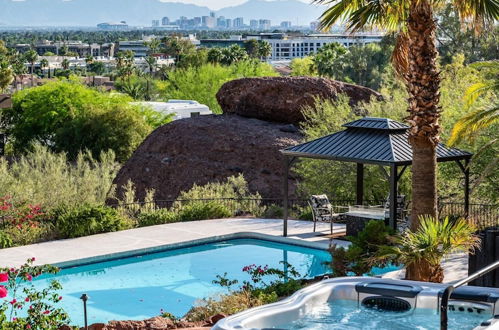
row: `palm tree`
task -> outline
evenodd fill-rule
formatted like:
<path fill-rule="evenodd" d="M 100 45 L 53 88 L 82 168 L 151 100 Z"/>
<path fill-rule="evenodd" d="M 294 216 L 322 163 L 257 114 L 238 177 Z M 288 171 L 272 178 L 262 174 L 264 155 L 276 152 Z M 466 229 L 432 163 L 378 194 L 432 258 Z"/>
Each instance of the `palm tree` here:
<path fill-rule="evenodd" d="M 268 41 L 262 40 L 260 42 L 259 40 L 258 51 L 259 55 L 262 60 L 262 57 L 265 61 L 272 53 L 272 48 L 271 44 Z"/>
<path fill-rule="evenodd" d="M 499 17 L 499 2 L 495 0 L 453 0 L 441 1 L 419 0 L 381 1 L 375 0 L 315 0 L 316 3 L 333 5 L 322 14 L 320 20 L 322 29 L 331 28 L 338 20 L 343 19 L 347 22 L 347 30 L 357 31 L 367 28 L 378 28 L 397 33 L 397 41 L 392 57 L 395 70 L 404 81 L 409 95 L 408 102 L 408 122 L 411 126 L 409 140 L 413 150 L 412 173 L 412 192 L 411 229 L 418 230 L 420 216 L 429 215 L 437 218 L 436 157 L 436 148 L 440 139 L 440 127 L 439 123 L 440 111 L 439 103 L 440 95 L 440 77 L 437 65 L 436 28 L 434 13 L 435 8 L 449 3 L 453 3 L 463 22 L 471 22 L 477 31 L 487 21 L 492 21 Z M 426 277 L 427 265 L 421 260 L 411 265 L 411 279 L 417 280 Z"/>
<path fill-rule="evenodd" d="M 40 67 L 43 72 L 43 69 L 49 67 L 49 63 L 47 59 L 43 58 L 40 61 Z M 50 79 L 50 68 L 48 68 L 48 76 Z"/>
<path fill-rule="evenodd" d="M 444 278 L 443 269 L 441 263 L 444 257 L 451 253 L 458 252 L 474 252 L 475 249 L 480 247 L 480 238 L 474 234 L 476 231 L 476 227 L 463 218 L 456 221 L 450 221 L 447 217 L 441 221 L 428 215 L 420 218 L 420 225 L 416 231 L 408 230 L 400 236 L 395 238 L 393 245 L 387 246 L 381 246 L 377 254 L 372 261 L 381 262 L 391 262 L 400 263 L 406 266 L 406 279 L 410 279 L 414 277 L 410 272 L 414 268 L 410 266 L 424 261 L 426 268 L 425 277 L 420 280 L 441 283 Z"/>
<path fill-rule="evenodd" d="M 69 70 L 70 66 L 70 63 L 68 59 L 64 58 L 62 62 L 61 63 L 62 68 L 65 70 Z"/>
<path fill-rule="evenodd" d="M 38 58 L 38 54 L 35 50 L 31 49 L 25 53 L 24 56 L 27 62 L 28 61 L 30 64 L 30 71 L 31 75 L 32 87 L 34 84 L 34 70 L 35 62 L 36 62 Z"/>
<path fill-rule="evenodd" d="M 8 62 L 4 60 L 0 60 L 0 93 L 4 91 L 12 82 L 14 79 L 14 73 L 12 68 Z"/>

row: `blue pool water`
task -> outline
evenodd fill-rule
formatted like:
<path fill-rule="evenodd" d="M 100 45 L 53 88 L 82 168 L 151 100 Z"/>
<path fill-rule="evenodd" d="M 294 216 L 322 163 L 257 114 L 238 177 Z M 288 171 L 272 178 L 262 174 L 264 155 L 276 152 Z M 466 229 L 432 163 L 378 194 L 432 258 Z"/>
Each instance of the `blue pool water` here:
<path fill-rule="evenodd" d="M 362 307 L 358 307 L 357 301 L 343 300 L 335 300 L 334 302 L 318 306 L 303 317 L 293 322 L 276 326 L 277 329 L 284 329 L 295 330 L 299 329 L 316 330 L 376 330 L 380 329 L 401 330 L 411 329 L 418 330 L 436 330 L 440 329 L 440 318 L 435 309 L 417 309 L 413 312 L 408 313 L 386 312 Z M 449 319 L 448 328 L 454 330 L 470 330 L 475 328 L 483 321 L 491 317 L 490 313 L 487 315 L 483 314 L 455 312 L 449 311 Z"/>
<path fill-rule="evenodd" d="M 83 309 L 80 297 L 84 292 L 90 297 L 88 304 L 88 313 L 89 323 L 128 319 L 135 320 L 144 319 L 159 315 L 161 308 L 177 316 L 183 316 L 193 305 L 197 299 L 212 296 L 224 291 L 212 282 L 217 276 L 226 272 L 229 279 L 247 280 L 249 276 L 241 271 L 244 266 L 252 264 L 273 267 L 284 267 L 278 262 L 285 260 L 296 268 L 298 272 L 308 278 L 327 273 L 327 267 L 322 264 L 331 259 L 327 251 L 253 239 L 238 239 L 178 249 L 63 269 L 59 274 L 48 278 L 40 278 L 33 282 L 37 287 L 44 288 L 47 284 L 47 280 L 55 278 L 63 285 L 61 306 L 69 313 L 73 324 L 83 325 Z"/>

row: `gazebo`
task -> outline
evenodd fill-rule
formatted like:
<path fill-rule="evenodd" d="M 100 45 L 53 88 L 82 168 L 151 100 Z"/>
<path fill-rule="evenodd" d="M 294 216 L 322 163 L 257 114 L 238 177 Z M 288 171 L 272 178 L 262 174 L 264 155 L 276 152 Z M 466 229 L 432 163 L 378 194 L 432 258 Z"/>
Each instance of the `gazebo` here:
<path fill-rule="evenodd" d="M 356 203 L 362 205 L 364 197 L 364 163 L 389 167 L 390 198 L 389 203 L 389 225 L 395 229 L 397 225 L 396 216 L 397 207 L 396 200 L 398 193 L 397 184 L 407 167 L 412 164 L 412 148 L 408 141 L 408 131 L 410 127 L 406 124 L 385 118 L 366 117 L 342 125 L 347 129 L 320 138 L 281 150 L 284 156 L 283 200 L 284 216 L 283 236 L 287 236 L 288 204 L 288 181 L 289 169 L 296 159 L 300 157 L 356 163 Z M 468 214 L 469 208 L 469 164 L 472 154 L 468 152 L 453 148 L 449 148 L 440 143 L 436 150 L 438 162 L 455 161 L 465 176 L 464 195 L 464 203 L 465 213 Z"/>

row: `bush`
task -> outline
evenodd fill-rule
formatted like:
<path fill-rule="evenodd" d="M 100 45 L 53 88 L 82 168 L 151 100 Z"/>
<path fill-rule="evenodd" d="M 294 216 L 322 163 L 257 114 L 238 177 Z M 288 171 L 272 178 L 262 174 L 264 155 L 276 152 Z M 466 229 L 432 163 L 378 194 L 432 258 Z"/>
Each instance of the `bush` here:
<path fill-rule="evenodd" d="M 56 233 L 52 224 L 44 222 L 36 223 L 37 224 L 18 226 L 8 226 L 4 229 L 4 233 L 10 238 L 11 242 L 11 246 L 19 246 L 38 243 L 52 239 L 56 237 Z"/>
<path fill-rule="evenodd" d="M 36 145 L 33 151 L 11 162 L 4 158 L 0 158 L 0 175 L 2 183 L 0 187 L 0 196 L 11 196 L 14 202 L 27 202 L 41 205 L 48 211 L 60 205 L 103 204 L 112 185 L 112 181 L 117 173 L 118 167 L 112 152 L 102 153 L 98 161 L 88 153 L 80 153 L 75 162 L 68 162 L 66 155 L 50 152 L 47 147 Z"/>
<path fill-rule="evenodd" d="M 127 159 L 152 128 L 148 125 L 139 107 L 129 104 L 132 99 L 127 96 L 105 93 L 89 88 L 74 80 L 60 80 L 36 87 L 16 92 L 13 97 L 13 108 L 3 112 L 7 133 L 12 137 L 13 146 L 15 151 L 28 151 L 32 142 L 38 142 L 57 152 L 66 151 L 71 159 L 75 159 L 80 151 L 87 149 L 91 151 L 94 157 L 98 157 L 102 151 L 114 150 L 118 160 L 123 161 Z"/>
<path fill-rule="evenodd" d="M 279 219 L 283 217 L 284 212 L 283 208 L 277 205 L 273 204 L 266 207 L 264 212 L 263 215 L 265 218 L 272 219 Z"/>
<path fill-rule="evenodd" d="M 170 223 L 179 221 L 179 217 L 177 213 L 166 209 L 158 209 L 158 210 L 142 212 L 137 217 L 138 226 L 140 227 L 163 224 Z"/>
<path fill-rule="evenodd" d="M 14 245 L 13 244 L 11 237 L 9 235 L 9 234 L 2 230 L 0 230 L 0 249 L 4 248 L 8 248 Z"/>
<path fill-rule="evenodd" d="M 131 228 L 131 220 L 123 216 L 114 208 L 103 206 L 97 206 L 86 205 L 78 207 L 61 207 L 54 212 L 55 224 L 61 236 L 71 238 L 91 235 L 101 233 L 118 231 L 121 230 Z"/>
<path fill-rule="evenodd" d="M 211 219 L 215 219 L 231 217 L 232 215 L 231 211 L 224 205 L 219 202 L 214 201 L 210 201 L 204 202 L 200 201 L 198 202 L 194 202 L 183 205 L 181 209 L 178 214 L 178 219 L 181 221 L 190 221 Z"/>
<path fill-rule="evenodd" d="M 351 236 L 347 237 L 352 243 L 347 249 L 334 245 L 329 249 L 332 259 L 330 266 L 332 270 L 333 276 L 338 277 L 348 276 L 352 273 L 358 276 L 368 274 L 373 267 L 384 267 L 388 265 L 388 260 L 375 259 L 381 247 L 390 245 L 390 237 L 395 234 L 392 229 L 385 225 L 383 221 L 371 220 L 367 224 L 363 230 L 355 237 Z"/>

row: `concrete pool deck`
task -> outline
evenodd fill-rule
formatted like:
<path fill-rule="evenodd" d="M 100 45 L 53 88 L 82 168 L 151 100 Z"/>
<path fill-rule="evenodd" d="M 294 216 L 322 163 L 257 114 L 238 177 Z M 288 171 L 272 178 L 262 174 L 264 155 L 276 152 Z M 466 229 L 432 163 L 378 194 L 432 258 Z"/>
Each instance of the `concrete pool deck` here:
<path fill-rule="evenodd" d="M 228 235 L 241 232 L 250 232 L 278 236 L 282 236 L 282 220 L 275 219 L 234 218 L 232 219 L 223 219 L 183 222 L 138 228 L 122 231 L 95 235 L 77 238 L 52 241 L 0 250 L 0 267 L 7 267 L 18 266 L 24 263 L 28 258 L 36 257 L 36 264 L 57 264 L 80 259 L 86 259 L 123 252 L 144 249 L 165 245 L 174 244 L 216 236 Z M 333 239 L 323 235 L 330 233 L 329 223 L 317 223 L 317 233 L 312 233 L 313 223 L 309 221 L 288 220 L 288 237 L 318 244 L 326 249 L 330 244 L 347 245 L 345 241 Z M 345 224 L 334 224 L 333 233 L 345 231 Z"/>

